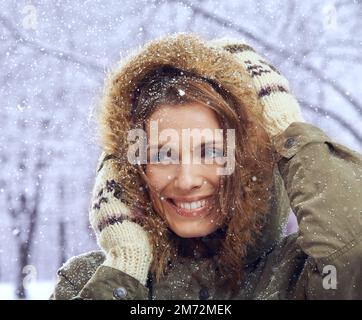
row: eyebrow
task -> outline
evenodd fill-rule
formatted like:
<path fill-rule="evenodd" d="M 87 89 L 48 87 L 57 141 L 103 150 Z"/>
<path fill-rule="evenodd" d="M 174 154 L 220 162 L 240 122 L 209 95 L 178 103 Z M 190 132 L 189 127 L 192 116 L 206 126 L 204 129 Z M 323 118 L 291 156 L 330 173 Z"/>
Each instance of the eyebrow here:
<path fill-rule="evenodd" d="M 202 142 L 202 143 L 197 146 L 199 146 L 203 147 L 211 145 L 211 146 L 215 144 L 216 145 L 223 142 L 222 140 L 211 140 L 213 141 Z M 163 145 L 164 147 L 164 144 L 158 144 L 156 145 L 151 145 L 147 148 L 149 149 L 154 148 L 160 149 Z"/>

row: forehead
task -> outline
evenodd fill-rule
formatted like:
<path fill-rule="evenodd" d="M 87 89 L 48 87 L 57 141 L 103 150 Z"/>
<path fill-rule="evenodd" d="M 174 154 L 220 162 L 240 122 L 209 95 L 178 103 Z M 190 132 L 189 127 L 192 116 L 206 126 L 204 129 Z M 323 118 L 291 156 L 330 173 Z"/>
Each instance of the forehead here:
<path fill-rule="evenodd" d="M 178 130 L 179 129 L 198 128 L 203 129 L 207 128 L 214 129 L 221 129 L 216 113 L 212 109 L 197 103 L 189 103 L 191 104 L 177 105 L 163 105 L 157 108 L 155 112 L 151 115 L 146 124 L 147 130 L 149 129 L 149 125 L 150 121 L 158 121 L 158 128 L 162 130 L 162 129 L 171 128 Z"/>

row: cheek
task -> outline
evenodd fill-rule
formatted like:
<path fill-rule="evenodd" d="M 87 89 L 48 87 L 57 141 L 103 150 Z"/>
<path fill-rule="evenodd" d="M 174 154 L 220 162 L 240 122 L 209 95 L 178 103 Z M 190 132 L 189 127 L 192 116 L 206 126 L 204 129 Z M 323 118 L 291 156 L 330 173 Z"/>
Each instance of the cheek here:
<path fill-rule="evenodd" d="M 203 175 L 206 180 L 207 181 L 213 185 L 215 186 L 218 184 L 220 177 L 221 176 L 217 175 L 217 168 L 219 168 L 218 166 L 214 165 L 208 165 L 210 166 L 205 165 L 202 169 Z"/>
<path fill-rule="evenodd" d="M 159 215 L 165 220 L 163 205 L 159 197 L 159 193 L 164 189 L 165 189 L 170 181 L 168 178 L 170 175 L 165 168 L 161 168 L 157 166 L 150 164 L 146 164 L 145 174 L 149 180 L 149 184 L 151 184 L 154 190 L 150 190 L 150 197 L 154 208 Z"/>
<path fill-rule="evenodd" d="M 166 187 L 170 180 L 168 178 L 170 175 L 167 170 L 164 169 L 166 168 L 161 168 L 157 166 L 151 164 L 147 164 L 146 167 L 146 175 L 148 178 L 153 187 L 158 191 L 160 191 Z"/>

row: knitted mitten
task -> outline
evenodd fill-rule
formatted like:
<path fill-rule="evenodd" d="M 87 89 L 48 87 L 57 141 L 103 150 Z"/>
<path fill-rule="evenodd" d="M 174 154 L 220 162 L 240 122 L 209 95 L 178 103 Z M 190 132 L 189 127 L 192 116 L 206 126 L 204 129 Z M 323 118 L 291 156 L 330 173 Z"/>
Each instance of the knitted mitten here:
<path fill-rule="evenodd" d="M 113 162 L 114 160 L 103 152 L 98 162 L 96 179 L 92 194 L 92 198 L 90 211 L 90 221 L 93 228 L 96 232 L 98 244 L 104 250 L 106 257 L 103 265 L 118 269 L 137 279 L 144 285 L 146 284 L 148 272 L 152 259 L 152 251 L 147 232 L 138 224 L 132 221 L 134 214 L 122 200 L 122 186 L 114 180 L 115 176 Z"/>
<path fill-rule="evenodd" d="M 238 61 L 249 74 L 251 77 L 253 86 L 255 88 L 264 110 L 265 127 L 271 137 L 283 132 L 292 122 L 303 122 L 304 120 L 301 115 L 299 104 L 290 91 L 288 80 L 272 65 L 262 57 L 251 47 L 243 43 L 238 40 L 225 38 L 208 41 L 208 43 L 211 47 L 220 48 L 231 52 Z"/>

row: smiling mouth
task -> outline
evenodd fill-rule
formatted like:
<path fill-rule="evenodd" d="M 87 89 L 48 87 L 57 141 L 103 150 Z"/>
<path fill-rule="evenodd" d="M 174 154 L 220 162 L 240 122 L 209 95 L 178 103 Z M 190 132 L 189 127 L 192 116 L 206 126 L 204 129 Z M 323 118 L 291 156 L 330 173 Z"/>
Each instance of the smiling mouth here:
<path fill-rule="evenodd" d="M 199 217 L 205 215 L 210 209 L 210 202 L 211 196 L 195 201 L 187 201 L 189 202 L 175 200 L 171 198 L 166 198 L 166 200 L 171 206 L 177 214 L 186 217 Z"/>

